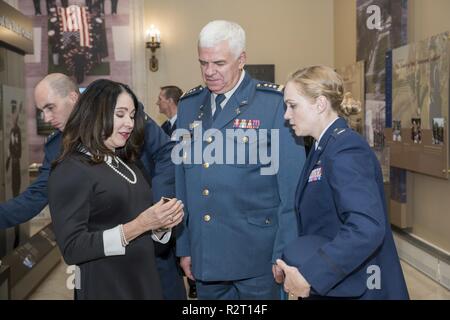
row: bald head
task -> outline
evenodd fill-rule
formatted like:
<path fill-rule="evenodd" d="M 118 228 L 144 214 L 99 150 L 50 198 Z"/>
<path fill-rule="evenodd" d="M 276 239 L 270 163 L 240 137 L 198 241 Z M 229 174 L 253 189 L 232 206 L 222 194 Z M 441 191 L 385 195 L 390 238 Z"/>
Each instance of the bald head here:
<path fill-rule="evenodd" d="M 65 75 L 60 73 L 54 73 L 48 75 L 40 81 L 36 86 L 34 92 L 36 107 L 43 112 L 44 117 L 44 121 L 50 123 L 55 128 L 63 131 L 65 125 L 74 106 L 78 99 L 79 94 L 77 85 L 72 79 Z"/>
<path fill-rule="evenodd" d="M 37 85 L 35 90 L 37 90 L 41 87 L 45 87 L 49 89 L 53 90 L 53 92 L 61 97 L 66 97 L 72 92 L 78 93 L 78 87 L 72 79 L 65 75 L 61 73 L 52 73 L 43 78 Z"/>

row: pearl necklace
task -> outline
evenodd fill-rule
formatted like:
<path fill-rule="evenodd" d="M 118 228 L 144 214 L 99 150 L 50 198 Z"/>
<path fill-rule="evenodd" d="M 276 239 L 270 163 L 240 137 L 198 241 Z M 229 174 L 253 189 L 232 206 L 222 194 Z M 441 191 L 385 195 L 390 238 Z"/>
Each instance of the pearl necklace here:
<path fill-rule="evenodd" d="M 131 184 L 136 184 L 137 180 L 137 178 L 135 172 L 129 167 L 118 157 L 114 157 L 114 158 L 108 156 L 105 160 L 105 163 L 119 175 Z M 132 180 L 126 176 L 118 170 L 119 166 L 119 162 L 121 164 L 132 174 L 133 178 Z M 117 163 L 117 167 L 115 167 L 112 163 L 113 158 L 116 162 Z"/>
<path fill-rule="evenodd" d="M 131 184 L 136 184 L 137 180 L 137 178 L 135 172 L 129 167 L 118 157 L 105 156 L 105 160 L 104 158 L 105 163 L 119 175 Z M 133 180 L 132 180 L 126 176 L 118 170 L 119 166 L 119 162 L 121 164 L 132 174 Z M 92 154 L 82 146 L 79 146 L 78 149 L 81 152 L 86 154 L 87 155 L 92 157 Z M 113 158 L 117 164 L 116 168 L 112 163 Z"/>

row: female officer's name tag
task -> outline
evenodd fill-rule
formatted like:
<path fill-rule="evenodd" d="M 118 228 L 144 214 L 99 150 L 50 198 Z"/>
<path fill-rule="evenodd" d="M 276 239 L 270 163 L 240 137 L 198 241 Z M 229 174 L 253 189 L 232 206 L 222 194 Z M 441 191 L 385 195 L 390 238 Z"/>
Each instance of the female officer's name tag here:
<path fill-rule="evenodd" d="M 322 177 L 322 167 L 318 167 L 318 168 L 313 169 L 308 179 L 308 183 L 313 182 L 320 181 Z"/>

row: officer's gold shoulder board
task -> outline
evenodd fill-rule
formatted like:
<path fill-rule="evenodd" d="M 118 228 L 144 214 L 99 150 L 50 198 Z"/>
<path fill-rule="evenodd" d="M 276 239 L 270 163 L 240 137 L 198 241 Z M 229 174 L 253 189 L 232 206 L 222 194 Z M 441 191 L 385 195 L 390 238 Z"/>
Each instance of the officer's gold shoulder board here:
<path fill-rule="evenodd" d="M 268 82 L 258 82 L 256 85 L 256 89 L 259 90 L 261 90 L 283 94 L 284 85 L 281 85 Z"/>
<path fill-rule="evenodd" d="M 187 97 L 195 95 L 201 92 L 205 88 L 201 85 L 198 86 L 185 92 L 180 98 L 181 99 L 183 99 Z"/>

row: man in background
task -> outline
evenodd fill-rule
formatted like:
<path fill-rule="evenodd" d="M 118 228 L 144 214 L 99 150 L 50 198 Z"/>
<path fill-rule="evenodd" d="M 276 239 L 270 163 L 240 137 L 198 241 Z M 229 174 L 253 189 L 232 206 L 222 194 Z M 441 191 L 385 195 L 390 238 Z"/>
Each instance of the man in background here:
<path fill-rule="evenodd" d="M 166 134 L 170 137 L 176 128 L 177 111 L 177 107 L 179 100 L 183 93 L 179 87 L 175 86 L 165 86 L 162 87 L 156 104 L 159 108 L 159 112 L 167 117 L 167 121 L 164 122 L 161 127 Z"/>

